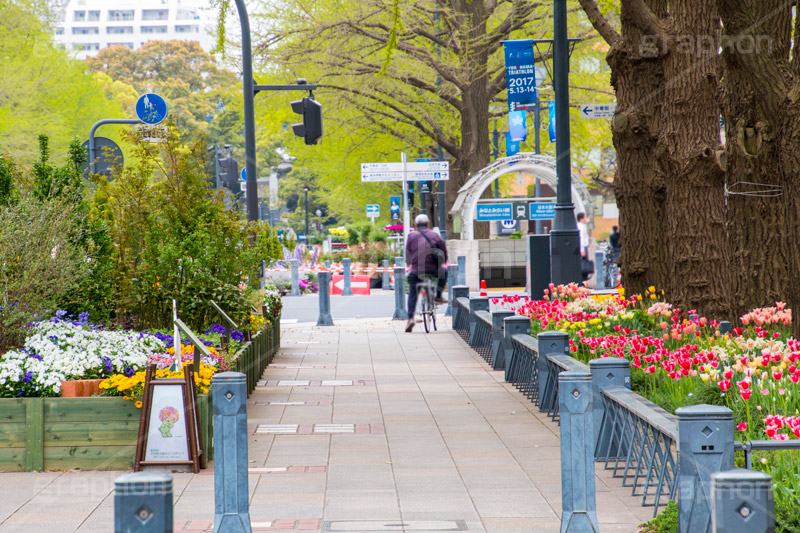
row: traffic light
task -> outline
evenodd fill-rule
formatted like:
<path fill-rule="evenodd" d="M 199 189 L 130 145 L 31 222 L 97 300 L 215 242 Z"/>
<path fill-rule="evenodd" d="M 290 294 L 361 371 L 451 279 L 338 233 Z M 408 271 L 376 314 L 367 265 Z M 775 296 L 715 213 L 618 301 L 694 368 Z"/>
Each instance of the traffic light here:
<path fill-rule="evenodd" d="M 217 154 L 217 164 L 219 181 L 220 185 L 229 189 L 232 193 L 236 194 L 241 193 L 241 186 L 239 182 L 239 169 L 237 161 L 233 158 L 230 152 L 219 151 Z"/>
<path fill-rule="evenodd" d="M 303 123 L 292 124 L 293 133 L 299 137 L 303 137 L 306 145 L 314 145 L 323 134 L 322 119 L 322 105 L 311 96 L 291 102 L 292 111 L 303 116 Z"/>

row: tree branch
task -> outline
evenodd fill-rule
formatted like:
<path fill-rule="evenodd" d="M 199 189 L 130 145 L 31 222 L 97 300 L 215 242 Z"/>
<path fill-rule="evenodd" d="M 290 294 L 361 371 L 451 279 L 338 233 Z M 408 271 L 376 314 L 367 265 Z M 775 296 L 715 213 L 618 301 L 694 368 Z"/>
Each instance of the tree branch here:
<path fill-rule="evenodd" d="M 647 5 L 643 0 L 627 0 L 629 7 L 629 12 L 634 23 L 643 33 L 655 36 L 657 36 L 662 43 L 668 43 L 669 36 L 662 21 Z"/>
<path fill-rule="evenodd" d="M 600 10 L 595 0 L 578 0 L 592 25 L 595 29 L 608 44 L 612 46 L 620 42 L 622 38 L 620 34 L 614 29 Z"/>

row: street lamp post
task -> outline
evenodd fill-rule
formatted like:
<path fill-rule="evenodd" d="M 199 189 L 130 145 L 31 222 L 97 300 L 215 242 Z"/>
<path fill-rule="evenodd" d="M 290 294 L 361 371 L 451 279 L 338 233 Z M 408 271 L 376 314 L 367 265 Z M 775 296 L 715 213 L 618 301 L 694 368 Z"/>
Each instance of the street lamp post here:
<path fill-rule="evenodd" d="M 304 185 L 305 199 L 305 224 L 306 246 L 310 242 L 309 237 L 309 220 L 308 201 L 308 197 L 309 187 Z"/>
<path fill-rule="evenodd" d="M 567 0 L 554 0 L 554 50 L 553 59 L 556 114 L 556 151 L 557 199 L 554 224 L 551 233 L 551 279 L 554 284 L 581 283 L 581 271 L 579 235 L 574 214 L 574 206 L 572 201 L 571 182 L 569 105 L 569 41 L 567 35 Z"/>

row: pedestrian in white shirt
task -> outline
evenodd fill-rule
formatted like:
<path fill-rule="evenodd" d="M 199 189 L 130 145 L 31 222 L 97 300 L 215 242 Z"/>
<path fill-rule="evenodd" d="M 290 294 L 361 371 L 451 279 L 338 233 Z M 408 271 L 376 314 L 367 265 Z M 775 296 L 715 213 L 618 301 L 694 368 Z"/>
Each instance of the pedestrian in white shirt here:
<path fill-rule="evenodd" d="M 580 243 L 580 252 L 582 257 L 588 257 L 589 242 L 589 238 L 588 229 L 586 222 L 586 217 L 585 213 L 581 212 L 577 214 L 577 226 L 579 231 Z"/>

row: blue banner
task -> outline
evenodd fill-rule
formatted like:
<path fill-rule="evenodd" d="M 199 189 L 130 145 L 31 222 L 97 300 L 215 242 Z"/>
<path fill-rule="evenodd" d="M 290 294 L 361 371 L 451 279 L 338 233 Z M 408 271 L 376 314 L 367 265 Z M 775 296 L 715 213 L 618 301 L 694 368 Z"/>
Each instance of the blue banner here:
<path fill-rule="evenodd" d="M 527 113 L 524 111 L 509 111 L 508 117 L 509 123 L 509 133 L 512 141 L 522 141 L 526 140 L 527 134 L 527 123 L 526 119 Z"/>
<path fill-rule="evenodd" d="M 527 105 L 533 104 L 538 98 L 537 94 L 534 65 L 533 40 L 516 40 L 504 42 L 507 90 L 508 94 L 509 110 L 520 109 Z"/>
<path fill-rule="evenodd" d="M 555 101 L 549 101 L 549 137 L 550 143 L 556 143 L 556 110 Z"/>
<path fill-rule="evenodd" d="M 516 154 L 520 151 L 520 141 L 513 141 L 511 138 L 511 134 L 507 132 L 505 135 L 506 137 L 506 156 L 512 156 Z"/>
<path fill-rule="evenodd" d="M 476 219 L 479 221 L 494 221 L 513 220 L 512 209 L 512 203 L 505 203 L 499 204 L 478 204 L 477 208 Z"/>

